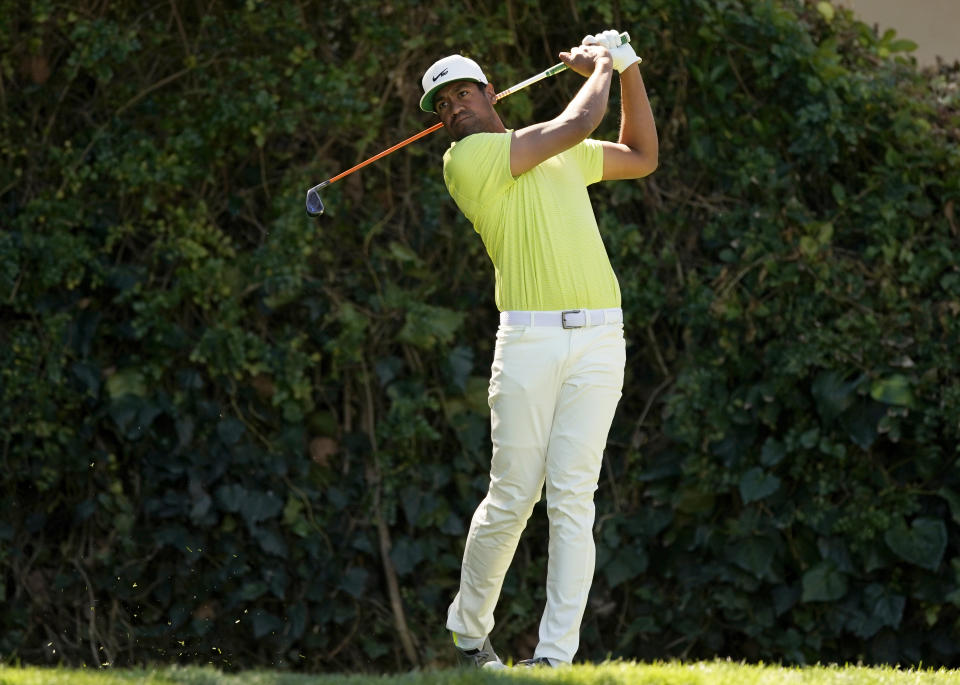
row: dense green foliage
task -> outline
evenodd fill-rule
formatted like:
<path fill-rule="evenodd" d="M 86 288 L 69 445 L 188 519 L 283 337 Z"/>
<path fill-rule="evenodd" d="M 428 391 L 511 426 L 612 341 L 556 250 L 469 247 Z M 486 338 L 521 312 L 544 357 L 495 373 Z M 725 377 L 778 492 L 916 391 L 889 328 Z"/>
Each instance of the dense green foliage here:
<path fill-rule="evenodd" d="M 789 662 L 840 661 L 959 664 L 960 646 L 960 268 L 960 100 L 955 69 L 919 75 L 894 35 L 879 36 L 845 12 L 792 0 L 597 0 L 549 5 L 532 0 L 457 4 L 375 0 L 218 3 L 0 3 L 0 496 L 0 656 L 32 663 L 130 664 L 158 660 L 322 670 L 390 670 L 450 662 L 443 615 L 456 586 L 465 527 L 485 488 L 488 459 L 486 385 L 496 318 L 491 271 L 482 246 L 444 191 L 439 160 L 447 141 L 439 133 L 326 189 L 327 216 L 309 221 L 302 210 L 306 188 L 434 122 L 417 109 L 421 71 L 439 56 L 463 48 L 503 88 L 549 65 L 583 34 L 612 26 L 632 33 L 661 133 L 661 168 L 650 179 L 593 187 L 594 205 L 625 296 L 629 372 L 598 495 L 598 574 L 584 624 L 581 658 L 729 656 Z M 508 578 L 494 636 L 504 656 L 528 657 L 543 600 L 547 517 L 537 509 Z M 567 73 L 507 99 L 500 108 L 508 127 L 555 115 L 576 89 L 577 77 Z M 616 137 L 613 113 L 595 135 Z"/>

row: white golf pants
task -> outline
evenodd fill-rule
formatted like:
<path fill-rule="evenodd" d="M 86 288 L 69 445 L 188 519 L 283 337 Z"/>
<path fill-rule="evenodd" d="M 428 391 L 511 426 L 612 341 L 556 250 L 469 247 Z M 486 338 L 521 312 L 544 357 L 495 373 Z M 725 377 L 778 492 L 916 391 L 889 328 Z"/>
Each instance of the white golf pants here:
<path fill-rule="evenodd" d="M 595 515 L 594 500 L 607 436 L 622 389 L 625 360 L 625 347 L 622 322 L 570 329 L 553 326 L 501 325 L 498 331 L 489 390 L 491 417 L 492 456 L 489 491 L 472 518 L 463 558 L 460 589 L 448 611 L 447 629 L 467 638 L 481 639 L 489 634 L 494 625 L 493 612 L 522 531 L 545 486 L 549 521 L 549 554 L 546 587 L 546 604 L 539 628 L 539 642 L 534 655 L 570 663 L 578 648 L 580 627 L 594 571 L 595 553 L 592 529 Z"/>

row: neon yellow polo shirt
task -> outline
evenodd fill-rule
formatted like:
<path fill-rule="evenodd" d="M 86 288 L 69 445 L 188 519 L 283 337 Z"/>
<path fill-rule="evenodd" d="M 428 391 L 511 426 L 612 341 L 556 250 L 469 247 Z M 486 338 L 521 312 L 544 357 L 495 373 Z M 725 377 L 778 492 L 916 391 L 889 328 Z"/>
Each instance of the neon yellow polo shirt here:
<path fill-rule="evenodd" d="M 602 179 L 603 153 L 600 141 L 588 139 L 515 178 L 510 173 L 511 132 L 503 133 L 476 133 L 452 144 L 444 156 L 444 179 L 450 194 L 482 239 L 495 270 L 495 301 L 500 310 L 559 310 L 581 308 L 600 309 L 620 306 L 620 289 L 602 242 L 586 187 Z"/>

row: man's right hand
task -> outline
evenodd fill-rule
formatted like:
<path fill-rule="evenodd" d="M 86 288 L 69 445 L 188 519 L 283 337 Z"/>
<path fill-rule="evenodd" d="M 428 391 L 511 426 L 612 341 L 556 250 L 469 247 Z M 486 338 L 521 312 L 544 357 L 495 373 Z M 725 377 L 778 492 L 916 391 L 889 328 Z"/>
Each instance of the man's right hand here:
<path fill-rule="evenodd" d="M 589 77 L 599 64 L 607 63 L 612 67 L 613 61 L 609 50 L 603 45 L 581 45 L 573 48 L 568 52 L 561 52 L 558 57 L 569 68 L 584 77 Z"/>

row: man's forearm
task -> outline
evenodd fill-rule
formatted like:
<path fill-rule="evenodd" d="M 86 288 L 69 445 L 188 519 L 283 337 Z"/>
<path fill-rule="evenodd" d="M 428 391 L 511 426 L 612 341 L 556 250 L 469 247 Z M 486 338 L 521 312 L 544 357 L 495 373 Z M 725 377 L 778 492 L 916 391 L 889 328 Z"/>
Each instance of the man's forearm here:
<path fill-rule="evenodd" d="M 618 142 L 651 158 L 655 167 L 658 155 L 658 138 L 654 118 L 639 67 L 635 64 L 625 69 L 621 75 L 621 124 Z"/>
<path fill-rule="evenodd" d="M 602 120 L 607 108 L 612 77 L 612 61 L 608 58 L 598 61 L 594 69 L 581 88 L 565 109 L 561 117 L 571 120 L 579 120 L 583 121 L 588 134 L 598 127 Z"/>
<path fill-rule="evenodd" d="M 577 144 L 587 137 L 598 126 L 606 111 L 612 74 L 612 61 L 606 49 L 595 46 L 579 46 L 568 52 L 560 53 L 561 60 L 570 68 L 588 79 L 565 109 L 555 118 L 517 130 L 512 134 L 510 150 L 510 171 L 513 176 L 517 177 L 544 161 Z"/>

